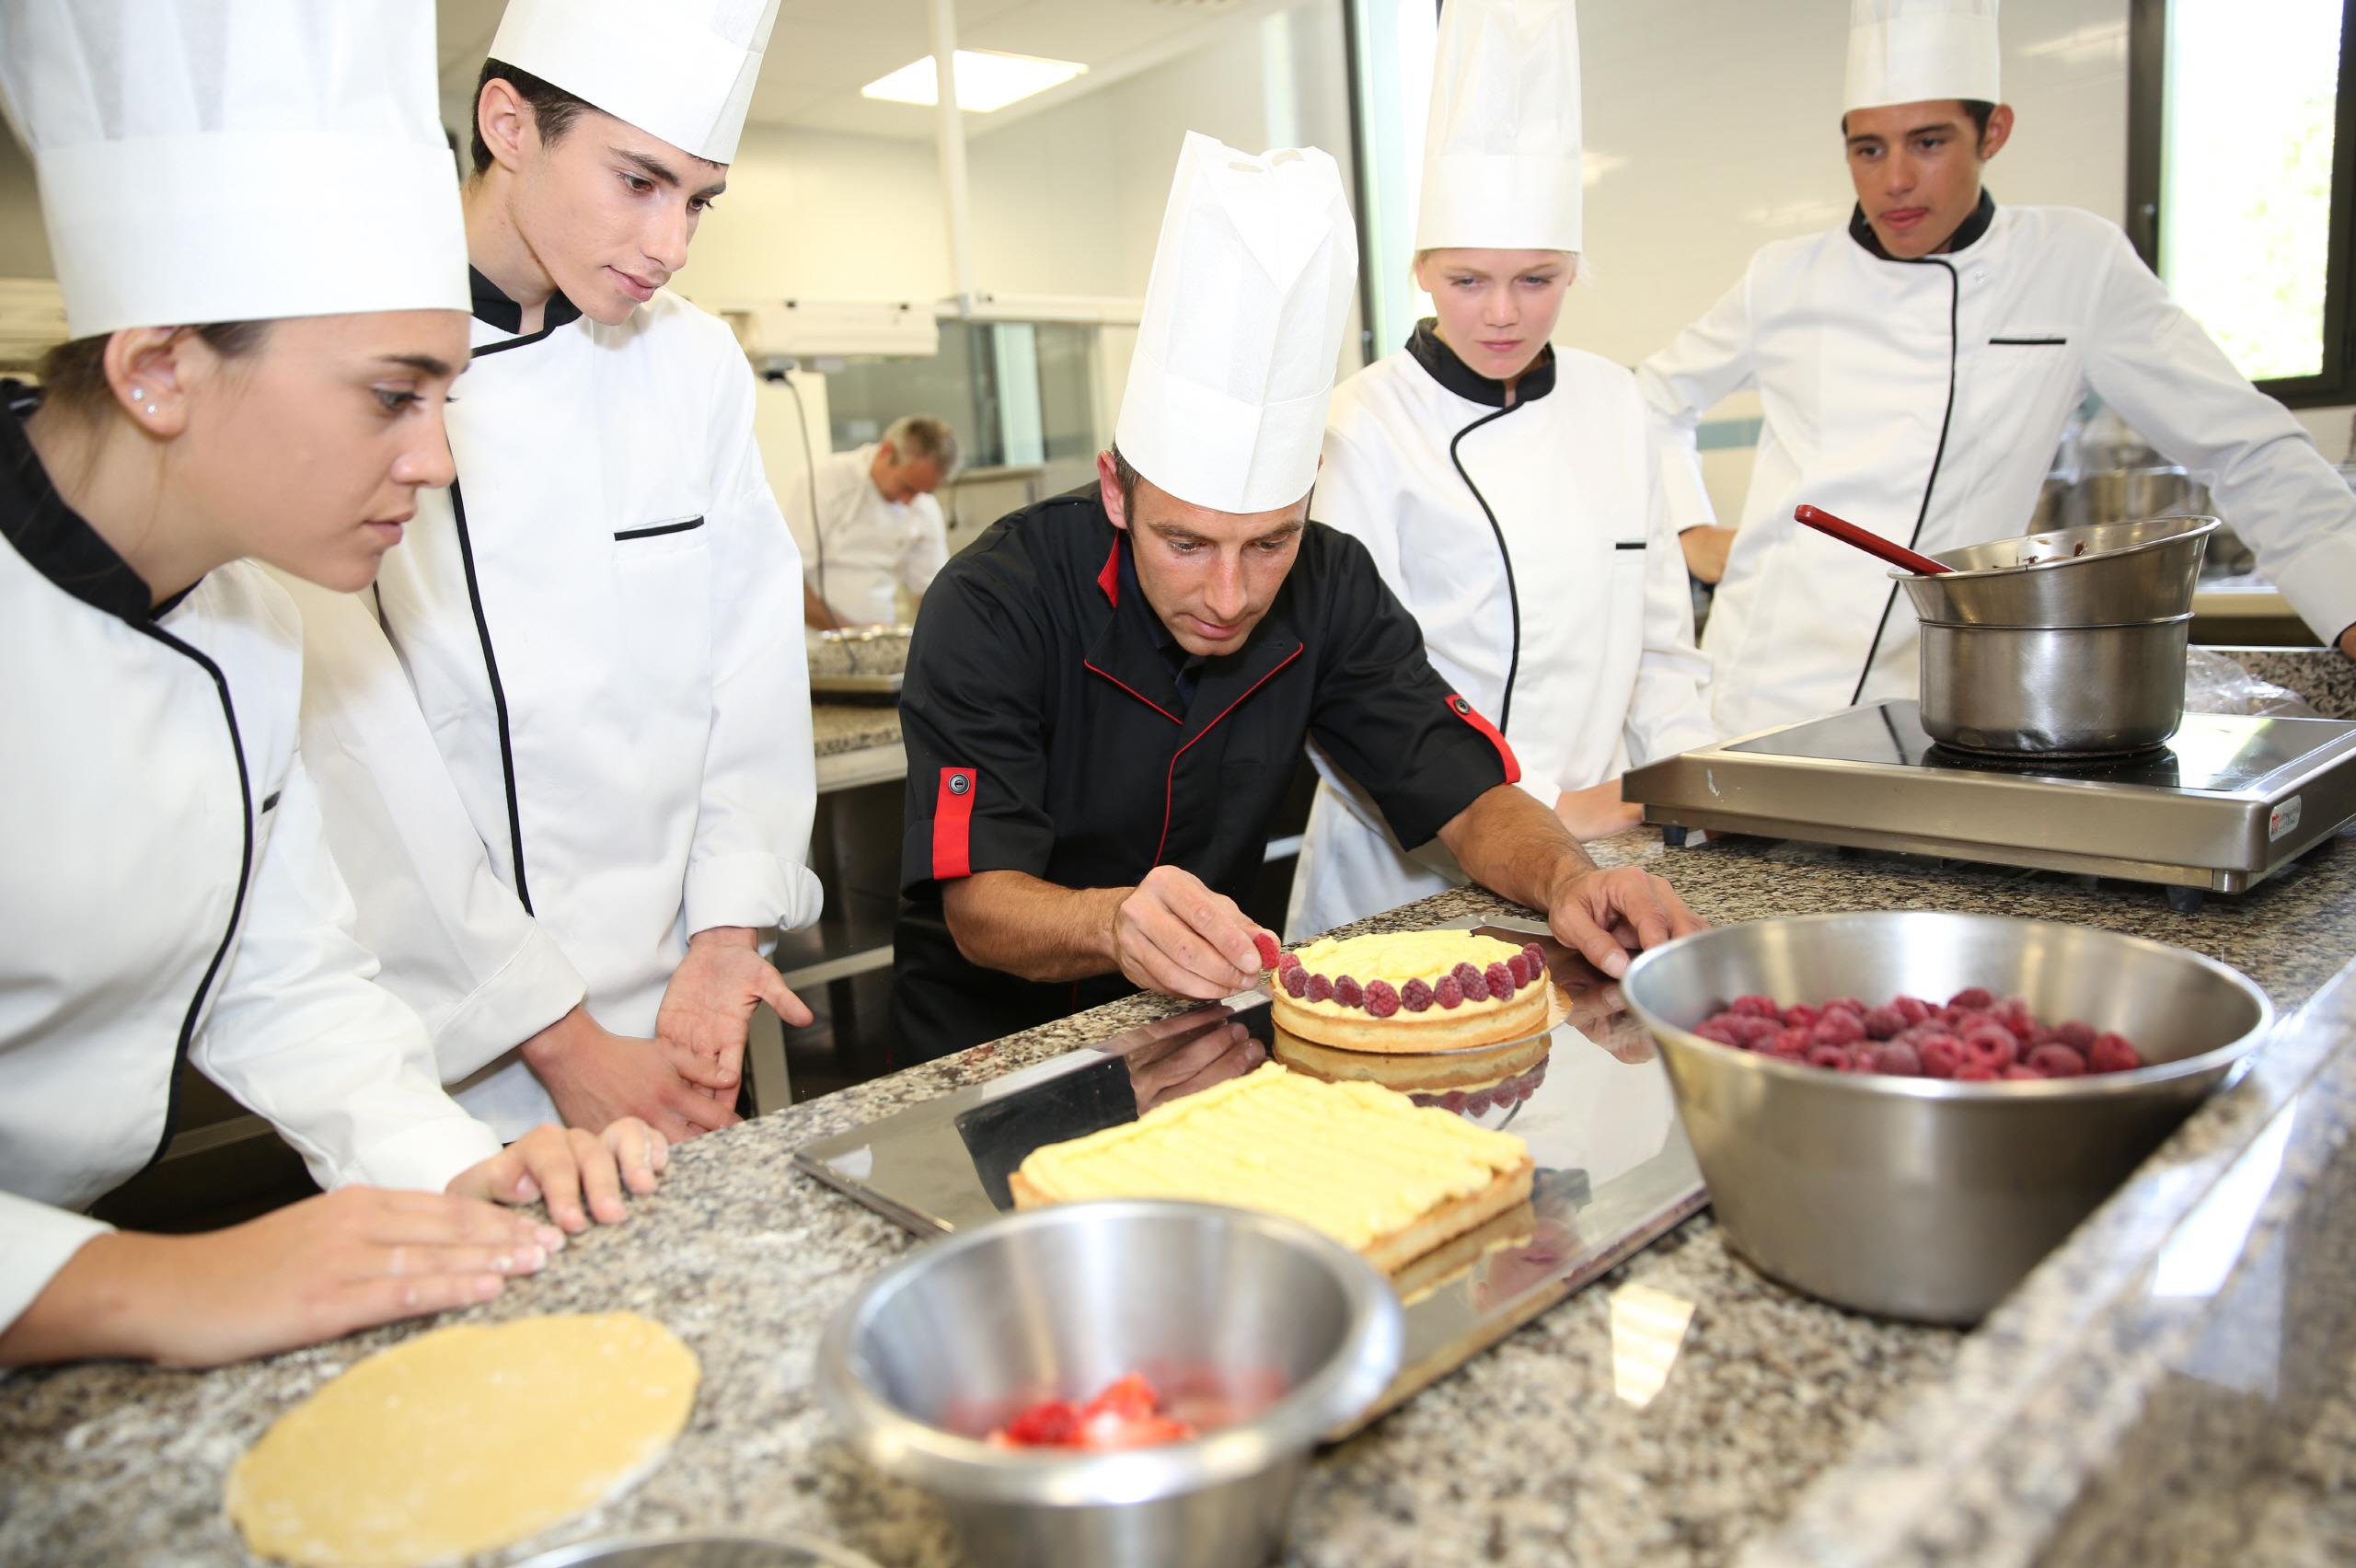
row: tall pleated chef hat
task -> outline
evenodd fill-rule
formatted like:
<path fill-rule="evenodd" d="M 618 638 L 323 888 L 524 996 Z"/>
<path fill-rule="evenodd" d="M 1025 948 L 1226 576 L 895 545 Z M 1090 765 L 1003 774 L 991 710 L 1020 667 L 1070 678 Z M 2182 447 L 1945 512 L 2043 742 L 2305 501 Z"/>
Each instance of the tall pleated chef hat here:
<path fill-rule="evenodd" d="M 1999 0 L 1854 0 L 1842 110 L 1951 99 L 2000 102 Z"/>
<path fill-rule="evenodd" d="M 1199 133 L 1186 134 L 1160 235 L 1116 429 L 1119 451 L 1140 474 L 1184 502 L 1224 513 L 1258 513 L 1297 503 L 1312 489 L 1357 264 L 1356 234 L 1336 161 L 1315 147 L 1245 155 Z"/>
<path fill-rule="evenodd" d="M 696 156 L 724 165 L 733 162 L 779 7 L 779 0 L 664 0 L 657 6 L 641 0 L 510 0 L 491 48 L 490 56 L 529 73 Z"/>
<path fill-rule="evenodd" d="M 126 329 L 418 308 L 468 309 L 467 261 L 456 167 L 438 118 L 433 7 L 413 0 L 0 0 L 0 105 L 32 156 L 52 253 L 74 338 Z"/>
<path fill-rule="evenodd" d="M 1453 248 L 1580 250 L 1582 234 L 1582 120 L 1576 0 L 1449 0 L 1440 18 L 1415 243 L 1417 250 Z"/>

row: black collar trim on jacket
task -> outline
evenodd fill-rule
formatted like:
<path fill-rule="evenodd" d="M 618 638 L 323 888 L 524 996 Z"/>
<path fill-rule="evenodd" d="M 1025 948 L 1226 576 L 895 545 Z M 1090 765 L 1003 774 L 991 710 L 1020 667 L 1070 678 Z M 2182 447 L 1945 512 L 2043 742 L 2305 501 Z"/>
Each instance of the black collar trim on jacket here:
<path fill-rule="evenodd" d="M 1924 259 L 1962 250 L 1975 243 L 1985 235 L 1992 224 L 1996 209 L 1992 194 L 1983 188 L 1979 203 L 1944 245 Z M 1887 252 L 1865 216 L 1861 203 L 1854 207 L 1849 230 L 1850 236 L 1872 256 L 1883 260 L 1898 260 Z"/>
<path fill-rule="evenodd" d="M 1435 318 L 1426 317 L 1417 324 L 1406 345 L 1407 352 L 1443 388 L 1465 399 L 1491 408 L 1507 407 L 1504 382 L 1481 375 L 1470 368 L 1438 335 Z M 1547 396 L 1555 386 L 1555 358 L 1550 344 L 1522 375 L 1515 385 L 1514 402 L 1518 405 Z"/>
<path fill-rule="evenodd" d="M 477 269 L 469 267 L 471 312 L 475 318 L 503 331 L 521 334 L 523 308 Z M 545 304 L 542 328 L 533 333 L 522 335 L 510 341 L 476 350 L 478 355 L 539 340 L 582 316 L 581 309 L 560 292 L 555 292 Z"/>
<path fill-rule="evenodd" d="M 156 607 L 149 585 L 57 491 L 24 430 L 23 421 L 40 404 L 40 390 L 10 379 L 0 385 L 0 533 L 30 565 L 61 590 L 100 611 L 143 627 L 177 606 L 187 590 Z"/>

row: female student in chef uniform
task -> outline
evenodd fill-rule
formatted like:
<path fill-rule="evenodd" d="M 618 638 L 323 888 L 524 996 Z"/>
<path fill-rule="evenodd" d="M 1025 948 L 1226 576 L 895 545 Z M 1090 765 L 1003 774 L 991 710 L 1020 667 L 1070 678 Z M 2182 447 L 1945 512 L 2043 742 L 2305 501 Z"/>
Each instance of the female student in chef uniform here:
<path fill-rule="evenodd" d="M 491 1297 L 590 1222 L 622 1219 L 621 1190 L 652 1191 L 665 1148 L 641 1123 L 618 1122 L 599 1136 L 542 1126 L 507 1148 L 441 1091 L 423 1025 L 370 976 L 294 744 L 301 662 L 294 608 L 248 559 L 346 591 L 365 587 L 422 487 L 449 479 L 440 407 L 467 352 L 465 263 L 454 176 L 436 121 L 432 12 L 391 0 L 350 0 L 324 21 L 301 0 L 179 0 L 141 10 L 134 40 L 118 6 L 0 8 L 0 94 L 34 156 L 73 340 L 50 355 L 43 390 L 0 382 L 0 663 L 14 675 L 0 709 L 0 1366 L 98 1355 L 216 1364 Z M 279 1129 L 330 1193 L 224 1231 L 184 1238 L 122 1234 L 76 1213 L 151 1161 L 169 1135 L 173 1077 L 183 1055 Z M 553 1227 L 493 1207 L 547 1200 Z"/>
<path fill-rule="evenodd" d="M 1436 304 L 1406 345 L 1343 384 L 1335 392 L 1311 515 L 1365 543 L 1387 583 L 1420 622 L 1432 663 L 1482 711 L 1496 715 L 1522 766 L 1522 782 L 1582 837 L 1600 836 L 1637 821 L 1617 786 L 1624 767 L 1714 740 L 1703 694 L 1709 668 L 1695 648 L 1684 562 L 1668 520 L 1645 408 L 1629 373 L 1592 354 L 1550 348 L 1548 340 L 1579 261 L 1582 179 L 1576 9 L 1571 0 L 1450 0 L 1442 16 L 1417 233 L 1416 279 Z M 1403 853 L 1367 796 L 1320 755 L 1321 778 L 1297 872 L 1287 928 L 1297 939 L 1462 882 L 1442 847 Z"/>

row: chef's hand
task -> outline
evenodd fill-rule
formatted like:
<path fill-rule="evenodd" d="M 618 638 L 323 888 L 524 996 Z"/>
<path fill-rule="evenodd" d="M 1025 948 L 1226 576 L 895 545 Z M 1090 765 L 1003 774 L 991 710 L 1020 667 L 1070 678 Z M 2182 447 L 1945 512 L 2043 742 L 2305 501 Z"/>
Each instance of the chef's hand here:
<path fill-rule="evenodd" d="M 460 1173 L 445 1189 L 453 1195 L 507 1205 L 527 1205 L 545 1200 L 550 1219 L 566 1233 L 584 1232 L 591 1222 L 616 1225 L 629 1217 L 622 1189 L 642 1195 L 653 1192 L 667 1161 L 667 1141 L 637 1118 L 622 1118 L 597 1134 L 547 1124 L 534 1128 L 498 1155 Z"/>
<path fill-rule="evenodd" d="M 1554 806 L 1555 814 L 1576 838 L 1585 841 L 1604 837 L 1642 824 L 1643 805 L 1623 801 L 1620 779 L 1615 778 L 1587 789 L 1561 792 Z"/>
<path fill-rule="evenodd" d="M 1691 575 L 1704 583 L 1716 584 L 1723 580 L 1737 529 L 1703 525 L 1686 529 L 1679 534 L 1679 542 Z"/>
<path fill-rule="evenodd" d="M 1685 906 L 1666 880 L 1632 867 L 1606 870 L 1590 867 L 1569 874 L 1550 897 L 1547 906 L 1548 922 L 1555 936 L 1614 980 L 1625 974 L 1629 951 L 1650 948 L 1706 927 Z"/>
<path fill-rule="evenodd" d="M 2352 625 L 2343 631 L 2338 640 L 2337 646 L 2343 655 L 2351 658 L 2356 658 L 2356 625 Z"/>
<path fill-rule="evenodd" d="M 1123 974 L 1142 988 L 1183 997 L 1218 999 L 1257 984 L 1263 976 L 1253 936 L 1257 928 L 1232 901 L 1173 865 L 1155 866 L 1114 909 L 1111 933 L 1114 955 Z"/>
<path fill-rule="evenodd" d="M 621 1037 L 605 1030 L 580 1006 L 522 1045 L 523 1059 L 548 1090 L 565 1124 L 577 1128 L 602 1128 L 627 1117 L 637 1117 L 675 1144 L 737 1123 L 733 1107 L 736 1073 L 684 1046 L 666 1041 Z"/>
<path fill-rule="evenodd" d="M 313 1343 L 365 1328 L 489 1301 L 500 1294 L 507 1278 L 535 1273 L 565 1241 L 560 1230 L 479 1201 L 444 1194 L 352 1187 L 312 1198 L 224 1230 L 188 1237 L 109 1232 L 82 1246 L 0 1339 L 0 1366 L 98 1356 L 133 1356 L 175 1366 L 212 1366 Z"/>
<path fill-rule="evenodd" d="M 786 1023 L 803 1028 L 814 1020 L 810 1009 L 785 985 L 780 974 L 757 951 L 757 932 L 751 928 L 711 928 L 691 937 L 687 953 L 670 979 L 658 1012 L 655 1033 L 662 1042 L 688 1050 L 719 1070 L 707 1088 L 712 1098 L 733 1107 L 753 1011 L 756 1003 L 766 1000 Z"/>

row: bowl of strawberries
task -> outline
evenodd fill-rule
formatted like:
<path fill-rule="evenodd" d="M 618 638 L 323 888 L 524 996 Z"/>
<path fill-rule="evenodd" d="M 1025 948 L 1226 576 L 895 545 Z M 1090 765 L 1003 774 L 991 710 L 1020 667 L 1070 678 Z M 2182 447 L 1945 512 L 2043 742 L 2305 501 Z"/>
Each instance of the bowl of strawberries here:
<path fill-rule="evenodd" d="M 1767 1274 L 1838 1305 L 1920 1321 L 1976 1322 L 2138 1166 L 2269 1032 L 2274 1013 L 2263 991 L 2236 970 L 2198 953 L 2145 940 L 2068 924 L 1926 910 L 1829 915 L 1753 921 L 1703 931 L 1639 956 L 1622 983 L 1625 999 L 1660 1046 L 1688 1136 L 1730 1242 Z"/>

